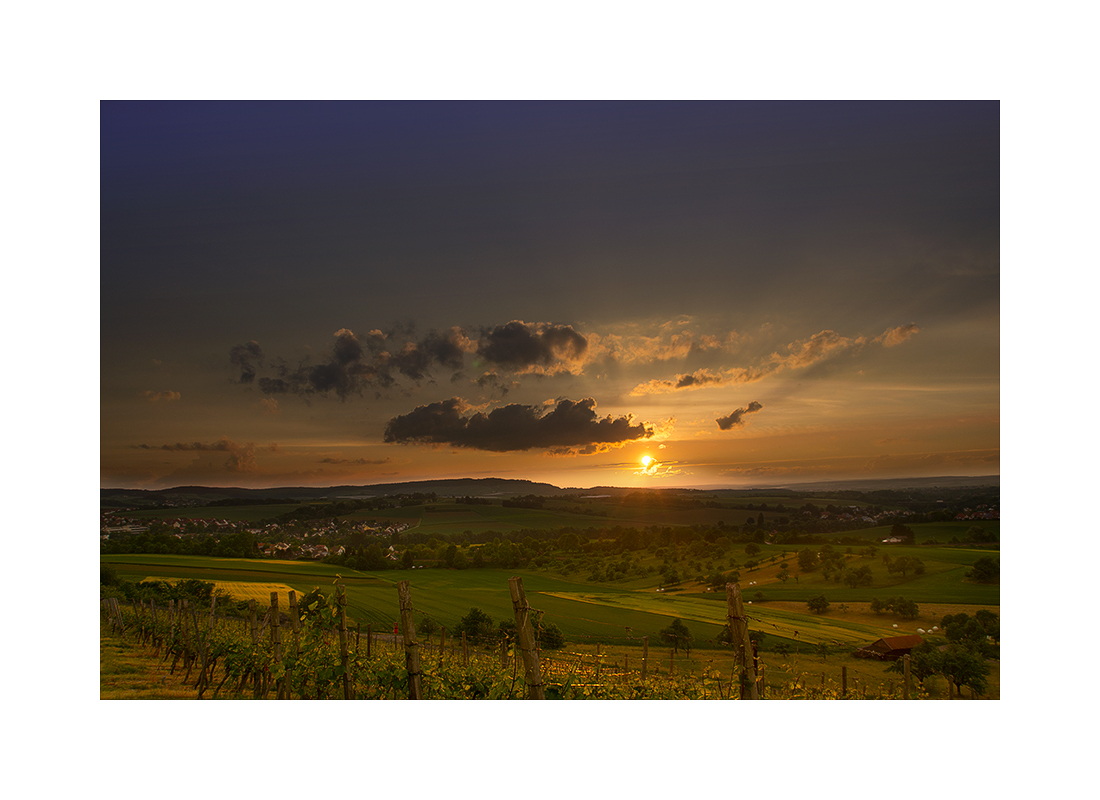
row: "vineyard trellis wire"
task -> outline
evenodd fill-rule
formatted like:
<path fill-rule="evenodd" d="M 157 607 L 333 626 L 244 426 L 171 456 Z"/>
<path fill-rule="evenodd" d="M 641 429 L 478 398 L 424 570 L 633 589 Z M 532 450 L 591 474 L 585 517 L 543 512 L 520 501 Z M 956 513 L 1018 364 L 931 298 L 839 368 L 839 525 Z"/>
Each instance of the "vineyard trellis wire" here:
<path fill-rule="evenodd" d="M 330 602 L 300 610 L 294 590 L 288 593 L 287 612 L 281 611 L 277 592 L 271 592 L 271 605 L 261 617 L 253 599 L 246 618 L 216 617 L 213 600 L 208 615 L 184 599 L 159 607 L 152 601 L 134 601 L 125 608 L 114 598 L 102 600 L 103 621 L 114 635 L 135 638 L 161 660 L 171 675 L 180 670 L 183 682 L 195 690 L 197 698 L 322 699 L 736 699 L 756 695 L 773 699 L 899 699 L 922 694 L 891 686 L 843 685 L 795 672 L 788 679 L 766 683 L 766 664 L 761 665 L 754 649 L 731 647 L 733 666 L 726 676 L 711 662 L 700 675 L 674 672 L 670 663 L 662 674 L 655 659 L 648 659 L 647 637 L 638 669 L 609 660 L 597 644 L 595 655 L 571 650 L 539 651 L 537 632 L 543 614 L 528 606 L 518 577 L 510 586 L 517 618 L 516 636 L 487 644 L 440 633 L 438 638 L 417 639 L 410 586 L 399 584 L 400 634 L 393 635 L 348 628 L 344 587 L 337 584 Z"/>

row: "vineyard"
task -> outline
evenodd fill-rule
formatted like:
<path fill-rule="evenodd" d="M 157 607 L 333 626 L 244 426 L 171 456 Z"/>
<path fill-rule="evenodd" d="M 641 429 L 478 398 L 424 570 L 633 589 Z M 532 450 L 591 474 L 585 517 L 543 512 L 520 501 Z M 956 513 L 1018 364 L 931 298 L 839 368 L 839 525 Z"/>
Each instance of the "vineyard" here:
<path fill-rule="evenodd" d="M 398 583 L 399 633 L 348 625 L 344 586 L 338 585 L 329 599 L 300 608 L 295 591 L 286 592 L 286 609 L 280 609 L 280 592 L 271 592 L 269 607 L 261 614 L 256 600 L 250 600 L 248 618 L 221 617 L 184 600 L 158 607 L 153 601 L 121 604 L 114 598 L 101 601 L 104 632 L 140 645 L 168 674 L 181 681 L 199 699 L 893 699 L 924 697 L 920 688 L 906 681 L 872 685 L 801 674 L 786 664 L 762 662 L 750 644 L 740 609 L 739 586 L 728 586 L 735 643 L 725 658 L 715 659 L 697 673 L 676 673 L 672 659 L 644 648 L 641 658 L 612 661 L 597 648 L 595 654 L 539 648 L 540 613 L 528 607 L 519 577 L 510 581 L 516 618 L 516 635 L 491 642 L 467 640 L 465 634 L 448 638 L 446 628 L 419 642 L 409 584 Z"/>

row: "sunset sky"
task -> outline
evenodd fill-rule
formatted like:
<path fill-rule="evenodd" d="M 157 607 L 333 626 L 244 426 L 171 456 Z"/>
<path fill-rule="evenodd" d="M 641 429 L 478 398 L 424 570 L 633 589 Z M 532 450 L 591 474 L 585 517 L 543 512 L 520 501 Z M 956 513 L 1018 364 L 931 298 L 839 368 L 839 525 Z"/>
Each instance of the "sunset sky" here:
<path fill-rule="evenodd" d="M 466 477 L 526 478 L 563 487 L 764 485 L 852 478 L 998 474 L 1000 470 L 1000 104 L 957 102 L 466 102 L 292 103 L 104 102 L 101 106 L 101 486 L 110 487 L 339 485 Z"/>

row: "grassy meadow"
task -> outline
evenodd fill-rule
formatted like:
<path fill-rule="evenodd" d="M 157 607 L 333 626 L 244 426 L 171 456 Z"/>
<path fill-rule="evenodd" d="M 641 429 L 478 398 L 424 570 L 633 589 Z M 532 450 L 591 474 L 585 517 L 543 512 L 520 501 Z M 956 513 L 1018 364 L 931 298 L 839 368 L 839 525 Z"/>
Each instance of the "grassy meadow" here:
<path fill-rule="evenodd" d="M 473 607 L 479 607 L 497 623 L 513 615 L 507 579 L 519 574 L 532 607 L 561 628 L 568 642 L 637 645 L 645 635 L 655 645 L 659 632 L 678 617 L 687 623 L 699 648 L 713 647 L 726 618 L 725 595 L 691 579 L 658 592 L 659 575 L 638 576 L 618 581 L 587 581 L 578 571 L 564 576 L 550 567 L 537 570 L 467 569 L 420 569 L 367 572 L 316 562 L 137 554 L 102 556 L 124 580 L 195 578 L 216 583 L 239 599 L 254 599 L 265 606 L 270 592 L 295 590 L 300 596 L 317 587 L 328 594 L 338 582 L 346 587 L 350 620 L 389 632 L 398 618 L 396 583 L 409 580 L 416 611 L 451 629 Z M 872 587 L 853 588 L 825 579 L 820 570 L 798 574 L 794 550 L 765 545 L 755 557 L 763 564 L 752 571 L 741 567 L 742 594 L 751 607 L 752 629 L 766 633 L 765 651 L 785 642 L 790 646 L 826 644 L 853 649 L 883 636 L 932 628 L 946 613 L 999 607 L 999 587 L 966 581 L 963 574 L 983 551 L 944 547 L 888 548 L 892 558 L 912 552 L 925 562 L 925 575 L 889 574 L 878 552 L 875 557 L 848 556 L 849 566 L 870 565 L 876 582 Z M 897 596 L 915 600 L 922 608 L 914 621 L 869 612 L 870 600 Z M 805 600 L 823 593 L 832 605 L 823 615 L 807 611 Z M 797 578 L 779 581 L 780 563 L 788 563 Z"/>

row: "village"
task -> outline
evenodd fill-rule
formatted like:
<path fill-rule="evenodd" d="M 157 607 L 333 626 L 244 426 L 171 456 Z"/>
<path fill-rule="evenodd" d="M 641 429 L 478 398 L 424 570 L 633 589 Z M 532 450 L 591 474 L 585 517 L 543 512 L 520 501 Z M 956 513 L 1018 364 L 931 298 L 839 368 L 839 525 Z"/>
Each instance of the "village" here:
<path fill-rule="evenodd" d="M 213 518 L 168 518 L 150 521 L 145 525 L 136 524 L 126 514 L 136 509 L 108 509 L 101 513 L 100 543 L 120 540 L 144 534 L 152 538 L 168 537 L 181 543 L 208 539 L 215 542 L 244 534 L 251 538 L 260 556 L 292 560 L 319 560 L 346 552 L 346 544 L 339 543 L 351 538 L 359 541 L 382 540 L 391 542 L 410 526 L 406 523 L 382 523 L 375 521 L 350 521 L 324 520 L 296 521 L 286 524 L 270 522 L 259 525 L 251 521 L 235 521 Z M 396 549 L 391 544 L 385 554 L 387 560 L 397 561 Z"/>

